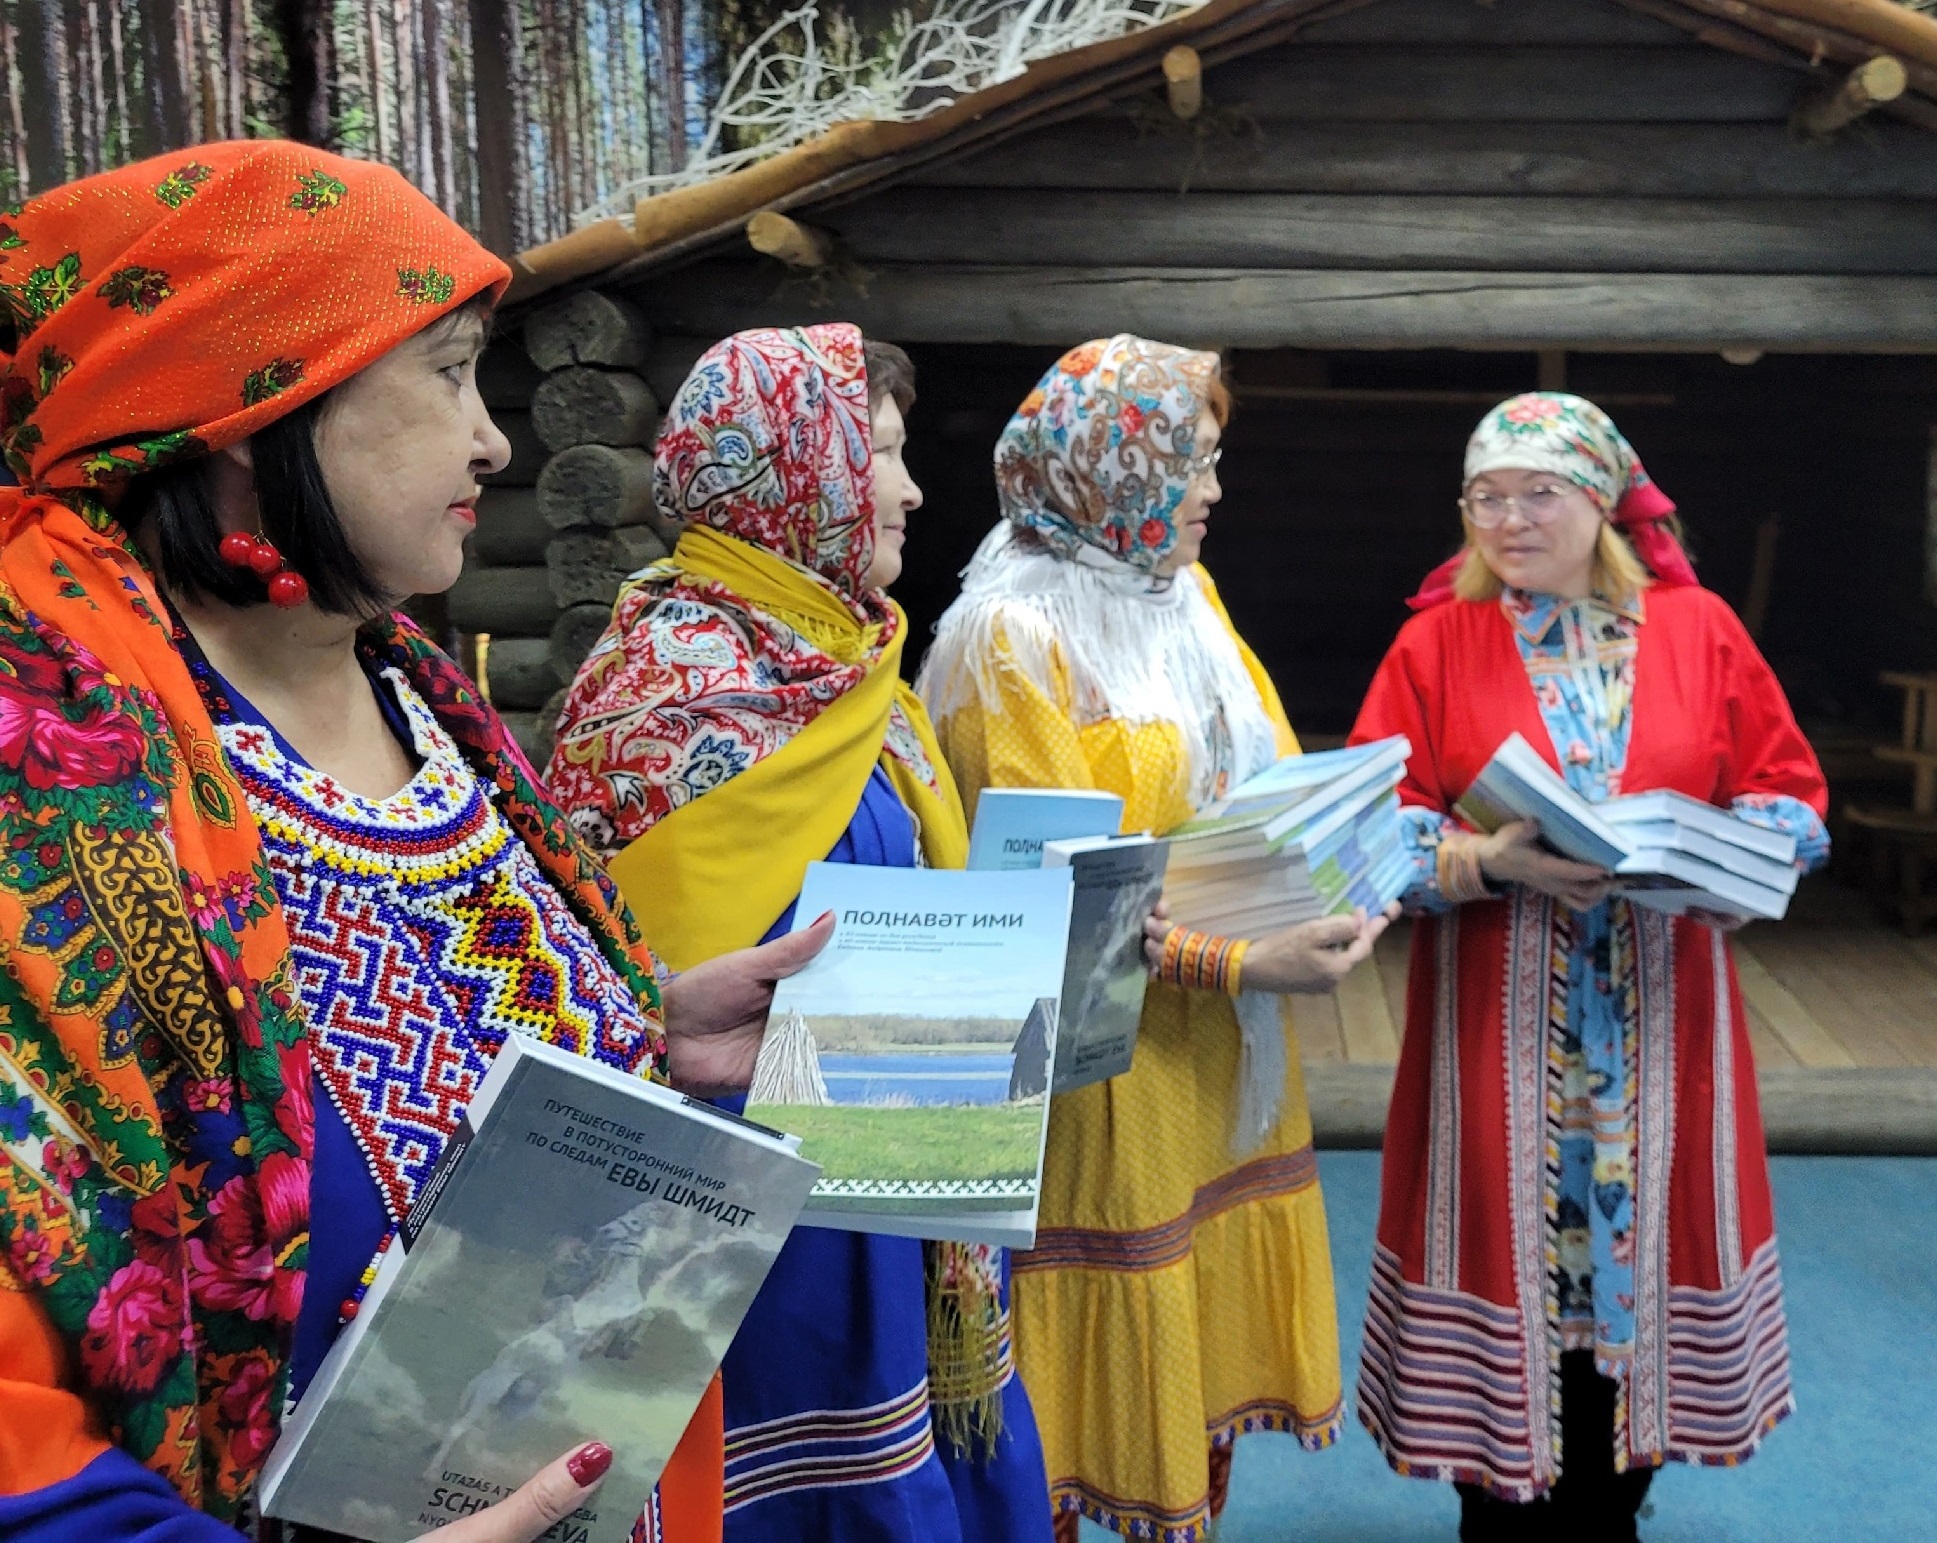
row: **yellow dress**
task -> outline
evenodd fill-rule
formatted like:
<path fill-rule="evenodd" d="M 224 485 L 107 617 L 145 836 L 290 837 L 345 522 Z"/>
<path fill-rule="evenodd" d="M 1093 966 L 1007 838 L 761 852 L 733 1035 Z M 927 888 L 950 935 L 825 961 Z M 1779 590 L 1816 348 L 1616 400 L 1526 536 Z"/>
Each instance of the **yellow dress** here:
<path fill-rule="evenodd" d="M 1338 1335 L 1326 1226 L 1294 1029 L 1279 1125 L 1260 1147 L 1241 1160 L 1230 1152 L 1240 1052 L 1238 1017 L 1230 997 L 1153 983 L 1147 996 L 1132 1071 L 1053 1101 L 1037 1249 L 1015 1256 L 1012 1297 L 1017 1357 L 1038 1418 L 1054 1500 L 1124 1534 L 1191 1543 L 1208 1528 L 1212 1483 L 1210 1451 L 1254 1430 L 1290 1431 L 1308 1448 L 1329 1445 L 1342 1426 Z M 1003 667 L 998 629 L 998 712 L 969 704 L 937 724 L 938 736 L 971 812 L 983 787 L 1099 787 L 1125 798 L 1125 829 L 1167 830 L 1192 815 L 1180 736 L 1171 724 L 1074 723 L 1066 668 L 1058 660 L 1053 700 L 1017 669 Z M 1240 638 L 1236 642 L 1287 754 L 1298 748 L 1274 686 Z M 1202 568 L 1196 571 L 1206 597 L 1228 631 L 1231 623 Z"/>

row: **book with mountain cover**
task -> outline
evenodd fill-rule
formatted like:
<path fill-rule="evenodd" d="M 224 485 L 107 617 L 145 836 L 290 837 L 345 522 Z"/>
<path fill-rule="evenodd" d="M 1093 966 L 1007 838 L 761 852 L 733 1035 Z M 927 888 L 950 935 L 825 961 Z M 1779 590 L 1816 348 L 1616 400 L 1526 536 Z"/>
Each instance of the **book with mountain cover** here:
<path fill-rule="evenodd" d="M 750 1117 L 801 1135 L 803 1153 L 825 1169 L 803 1216 L 817 1226 L 1023 1247 L 1033 1243 L 1051 1078 L 1070 927 L 1072 872 L 1066 868 L 974 872 L 816 863 L 809 865 L 796 911 L 796 925 L 832 910 L 837 930 L 822 954 L 777 989 L 747 1105 Z"/>
<path fill-rule="evenodd" d="M 1044 867 L 1070 867 L 1074 877 L 1069 946 L 1061 994 L 1052 1092 L 1056 1095 L 1127 1072 L 1131 1066 L 1149 977 L 1143 950 L 1145 921 L 1163 894 L 1168 844 L 1141 834 L 1046 841 L 1043 856 Z"/>
<path fill-rule="evenodd" d="M 979 794 L 966 867 L 971 870 L 1020 871 L 1042 866 L 1045 840 L 1114 835 L 1120 831 L 1124 806 L 1121 796 L 1106 791 L 1089 789 L 988 788 Z"/>
<path fill-rule="evenodd" d="M 791 1139 L 605 1065 L 513 1033 L 500 1049 L 364 1296 L 283 1427 L 258 1489 L 265 1515 L 378 1543 L 402 1543 L 499 1501 L 589 1433 L 612 1432 L 613 1462 L 600 1492 L 546 1536 L 564 1543 L 625 1543 L 818 1175 Z"/>

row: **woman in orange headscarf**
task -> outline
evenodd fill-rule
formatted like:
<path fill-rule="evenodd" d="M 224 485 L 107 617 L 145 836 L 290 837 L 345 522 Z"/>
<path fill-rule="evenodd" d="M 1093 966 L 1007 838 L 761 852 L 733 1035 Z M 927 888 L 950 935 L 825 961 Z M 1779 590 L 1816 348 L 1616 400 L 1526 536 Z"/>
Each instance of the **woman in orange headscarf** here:
<path fill-rule="evenodd" d="M 746 1082 L 771 981 L 799 955 L 754 951 L 683 977 L 661 1008 L 651 954 L 495 717 L 458 671 L 393 605 L 455 579 L 480 477 L 505 465 L 509 449 L 479 401 L 473 371 L 506 269 L 390 170 L 278 142 L 207 145 L 54 190 L 0 221 L 0 443 L 20 487 L 0 489 L 0 1089 L 0 1535 L 17 1540 L 234 1537 L 286 1403 L 355 1308 L 360 1280 L 435 1160 L 491 1056 L 513 1028 L 633 1071 L 712 1091 Z M 681 1543 L 719 1539 L 722 1458 L 716 1393 L 667 1469 L 645 1530 Z M 612 1455 L 594 1440 L 559 1459 L 514 1498 L 438 1534 L 455 1543 L 530 1539 L 586 1499 Z M 487 902 L 493 933 L 532 940 L 514 955 L 460 946 Z"/>

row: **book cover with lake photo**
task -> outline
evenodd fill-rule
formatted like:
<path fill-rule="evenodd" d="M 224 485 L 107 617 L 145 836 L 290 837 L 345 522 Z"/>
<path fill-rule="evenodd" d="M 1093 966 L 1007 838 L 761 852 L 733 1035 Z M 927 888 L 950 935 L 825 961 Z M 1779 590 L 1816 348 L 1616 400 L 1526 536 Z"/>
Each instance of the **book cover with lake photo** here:
<path fill-rule="evenodd" d="M 1059 999 L 1063 986 L 1073 890 L 1069 868 L 973 872 L 815 863 L 809 867 L 795 915 L 802 920 L 835 912 L 836 936 L 813 964 L 778 986 L 747 1107 L 748 1117 L 800 1136 L 802 1154 L 824 1170 L 801 1220 L 845 1229 L 1026 1247 L 1033 1242 Z"/>

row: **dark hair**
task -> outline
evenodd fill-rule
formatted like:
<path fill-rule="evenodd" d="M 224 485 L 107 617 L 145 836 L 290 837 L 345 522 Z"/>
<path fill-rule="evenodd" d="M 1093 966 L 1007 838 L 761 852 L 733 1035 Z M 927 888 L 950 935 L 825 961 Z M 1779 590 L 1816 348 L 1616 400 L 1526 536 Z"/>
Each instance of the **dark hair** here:
<path fill-rule="evenodd" d="M 254 482 L 264 535 L 279 549 L 287 565 L 307 580 L 311 600 L 322 610 L 343 615 L 381 614 L 397 597 L 385 595 L 349 545 L 315 451 L 314 434 L 331 393 L 326 390 L 250 435 Z M 121 524 L 132 535 L 151 519 L 155 524 L 163 578 L 170 589 L 192 600 L 206 596 L 237 608 L 267 603 L 267 583 L 252 572 L 223 562 L 218 551 L 222 533 L 216 517 L 211 459 L 203 455 L 133 478 L 116 509 Z M 481 318 L 488 342 L 495 303 L 486 289 L 420 329 L 425 334 L 474 315 Z"/>
<path fill-rule="evenodd" d="M 281 551 L 287 565 L 308 581 L 311 598 L 320 609 L 348 616 L 380 612 L 390 601 L 351 548 L 325 482 L 313 435 L 328 393 L 304 403 L 254 433 L 249 441 L 263 534 Z M 163 578 L 170 589 L 192 600 L 205 596 L 237 608 L 267 603 L 266 582 L 249 570 L 224 563 L 218 550 L 222 534 L 216 514 L 212 460 L 204 455 L 133 478 L 116 509 L 120 521 L 131 534 L 153 521 Z"/>
<path fill-rule="evenodd" d="M 876 412 L 884 398 L 891 397 L 904 415 L 910 411 L 916 399 L 914 365 L 903 349 L 895 344 L 864 338 L 864 355 L 870 415 Z"/>

